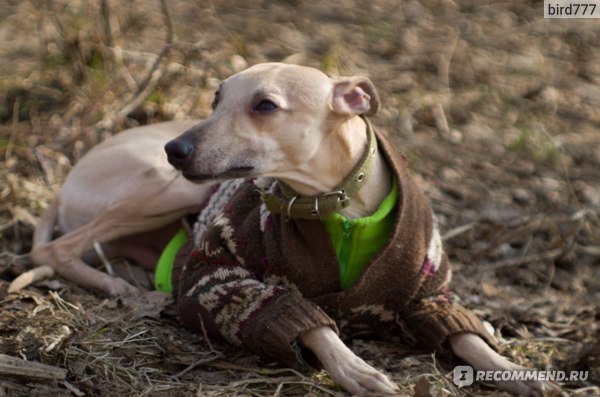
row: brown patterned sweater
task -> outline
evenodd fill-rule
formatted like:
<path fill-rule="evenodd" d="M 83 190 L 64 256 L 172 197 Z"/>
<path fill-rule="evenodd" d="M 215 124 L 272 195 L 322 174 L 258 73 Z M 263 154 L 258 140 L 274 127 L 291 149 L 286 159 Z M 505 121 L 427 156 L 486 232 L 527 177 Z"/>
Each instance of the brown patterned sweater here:
<path fill-rule="evenodd" d="M 269 212 L 261 201 L 259 189 L 278 190 L 277 181 L 266 178 L 227 181 L 215 187 L 213 193 L 203 207 L 194 228 L 192 246 L 186 251 L 187 260 L 177 260 L 173 269 L 173 290 L 183 322 L 197 330 L 204 328 L 210 333 L 258 354 L 275 359 L 287 365 L 298 367 L 304 364 L 297 341 L 300 333 L 325 324 L 347 336 L 370 333 L 386 338 L 401 337 L 405 342 L 445 353 L 447 336 L 464 332 L 475 332 L 493 346 L 493 341 L 475 315 L 455 302 L 447 287 L 451 277 L 450 264 L 442 249 L 441 239 L 433 213 L 428 202 L 411 177 L 403 159 L 383 136 L 377 135 L 379 147 L 397 179 L 399 196 L 395 226 L 387 243 L 369 262 L 355 285 L 345 291 L 341 289 L 338 261 L 328 234 L 320 221 L 294 219 L 287 221 L 281 216 Z"/>

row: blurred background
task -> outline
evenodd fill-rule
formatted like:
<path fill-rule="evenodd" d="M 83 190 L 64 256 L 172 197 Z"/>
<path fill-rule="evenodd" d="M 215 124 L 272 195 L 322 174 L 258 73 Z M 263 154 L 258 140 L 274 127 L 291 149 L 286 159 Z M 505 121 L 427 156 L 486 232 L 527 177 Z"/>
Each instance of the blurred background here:
<path fill-rule="evenodd" d="M 6 295 L 7 282 L 30 265 L 27 259 L 33 227 L 72 166 L 90 147 L 128 127 L 174 119 L 207 117 L 219 81 L 257 62 L 280 61 L 314 66 L 332 75 L 368 75 L 382 96 L 382 111 L 371 120 L 407 156 L 416 178 L 431 199 L 445 233 L 446 249 L 455 265 L 454 289 L 492 328 L 503 343 L 503 353 L 522 363 L 546 369 L 591 370 L 589 380 L 565 385 L 573 395 L 600 395 L 600 362 L 600 20 L 543 19 L 543 1 L 389 0 L 320 2 L 259 0 L 231 1 L 138 0 L 125 2 L 113 0 L 2 0 L 0 8 L 0 316 L 0 352 L 67 367 L 69 388 L 60 383 L 20 385 L 19 381 L 0 381 L 0 394 L 25 395 L 36 392 L 132 395 L 142 390 L 153 395 L 274 395 L 344 395 L 321 375 L 251 371 L 265 363 L 220 345 L 218 358 L 168 383 L 165 379 L 195 361 L 191 352 L 215 352 L 203 337 L 189 334 L 168 314 L 137 318 L 123 302 L 107 304 L 64 281 L 42 284 L 19 298 Z M 429 355 L 409 356 L 391 345 L 358 340 L 353 349 L 390 373 L 409 395 L 420 382 L 421 395 L 503 395 L 492 389 L 454 389 L 445 370 Z M 159 328 L 150 359 L 135 345 L 109 344 L 150 327 Z M 63 325 L 76 332 L 49 351 L 48 335 L 58 335 Z M 97 342 L 98 328 L 109 342 L 95 346 L 107 355 L 83 347 Z M 102 323 L 98 318 L 114 316 L 121 309 L 123 323 Z M 62 298 L 79 306 L 77 316 L 60 304 Z M 131 363 L 143 362 L 146 373 Z M 39 317 L 47 309 L 54 314 Z"/>

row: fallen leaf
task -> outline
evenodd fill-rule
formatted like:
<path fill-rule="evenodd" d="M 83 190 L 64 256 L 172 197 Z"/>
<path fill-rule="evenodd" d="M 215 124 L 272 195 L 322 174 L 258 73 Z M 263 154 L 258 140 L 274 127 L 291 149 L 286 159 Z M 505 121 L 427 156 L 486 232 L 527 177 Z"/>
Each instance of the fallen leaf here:
<path fill-rule="evenodd" d="M 433 390 L 433 386 L 425 377 L 421 377 L 416 383 L 414 387 L 414 397 L 433 397 L 434 395 L 432 394 Z"/>

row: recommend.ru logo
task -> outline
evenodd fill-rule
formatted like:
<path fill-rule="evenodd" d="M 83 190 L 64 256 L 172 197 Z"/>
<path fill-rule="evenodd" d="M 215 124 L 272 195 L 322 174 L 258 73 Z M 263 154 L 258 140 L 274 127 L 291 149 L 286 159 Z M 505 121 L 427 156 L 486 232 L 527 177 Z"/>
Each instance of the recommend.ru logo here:
<path fill-rule="evenodd" d="M 572 371 L 548 370 L 544 371 L 532 370 L 498 371 L 476 371 L 470 366 L 456 366 L 453 371 L 453 383 L 460 388 L 471 385 L 475 382 L 526 381 L 546 381 L 569 382 L 587 381 L 589 378 L 589 371 Z"/>
<path fill-rule="evenodd" d="M 472 385 L 474 381 L 474 372 L 472 366 L 456 366 L 453 371 L 453 380 L 454 384 L 460 388 Z"/>

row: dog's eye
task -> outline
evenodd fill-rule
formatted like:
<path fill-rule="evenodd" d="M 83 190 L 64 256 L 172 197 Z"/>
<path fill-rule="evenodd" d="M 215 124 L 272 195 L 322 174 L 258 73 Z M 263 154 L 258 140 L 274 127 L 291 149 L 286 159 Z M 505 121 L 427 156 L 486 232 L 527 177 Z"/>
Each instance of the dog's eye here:
<path fill-rule="evenodd" d="M 213 101 L 211 105 L 212 109 L 215 110 L 220 100 L 220 92 L 218 91 L 216 91 L 215 94 Z"/>
<path fill-rule="evenodd" d="M 255 107 L 254 110 L 258 112 L 266 112 L 274 110 L 278 108 L 278 107 L 275 103 L 270 100 L 267 99 L 263 99 L 265 100 L 261 100 Z"/>

